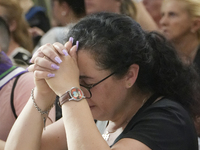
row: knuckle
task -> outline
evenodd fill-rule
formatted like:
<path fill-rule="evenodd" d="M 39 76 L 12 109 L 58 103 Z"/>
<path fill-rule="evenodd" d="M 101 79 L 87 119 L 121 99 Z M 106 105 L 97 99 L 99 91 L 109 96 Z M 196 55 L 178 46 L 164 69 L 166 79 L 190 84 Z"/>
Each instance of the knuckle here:
<path fill-rule="evenodd" d="M 36 57 L 34 62 L 35 64 L 39 64 L 39 57 Z"/>
<path fill-rule="evenodd" d="M 39 69 L 38 65 L 34 65 L 33 67 L 34 73 L 36 70 L 36 73 Z"/>
<path fill-rule="evenodd" d="M 53 45 L 49 43 L 46 43 L 45 46 L 50 47 Z"/>
<path fill-rule="evenodd" d="M 38 70 L 34 71 L 34 77 L 36 77 L 36 79 L 39 75 L 38 71 L 36 71 Z"/>

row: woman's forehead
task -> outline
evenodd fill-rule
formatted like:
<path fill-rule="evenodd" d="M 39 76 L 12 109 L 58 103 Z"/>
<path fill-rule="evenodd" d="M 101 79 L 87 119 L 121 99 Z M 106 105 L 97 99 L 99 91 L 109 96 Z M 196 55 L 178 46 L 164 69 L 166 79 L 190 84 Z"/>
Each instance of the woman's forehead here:
<path fill-rule="evenodd" d="M 79 56 L 77 57 L 78 65 L 82 66 L 86 66 L 83 68 L 89 68 L 97 66 L 96 65 L 95 61 L 93 57 L 88 51 L 84 50 L 80 50 L 79 52 L 79 49 L 77 55 Z"/>

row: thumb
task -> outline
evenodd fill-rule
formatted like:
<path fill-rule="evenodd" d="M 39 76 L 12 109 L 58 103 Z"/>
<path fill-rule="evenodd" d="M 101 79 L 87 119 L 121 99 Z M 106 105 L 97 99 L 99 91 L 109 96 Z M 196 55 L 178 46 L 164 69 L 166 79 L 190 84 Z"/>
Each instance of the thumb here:
<path fill-rule="evenodd" d="M 75 46 L 73 46 L 70 50 L 70 55 L 75 62 L 77 62 L 77 52 L 79 44 L 79 42 L 77 41 Z"/>

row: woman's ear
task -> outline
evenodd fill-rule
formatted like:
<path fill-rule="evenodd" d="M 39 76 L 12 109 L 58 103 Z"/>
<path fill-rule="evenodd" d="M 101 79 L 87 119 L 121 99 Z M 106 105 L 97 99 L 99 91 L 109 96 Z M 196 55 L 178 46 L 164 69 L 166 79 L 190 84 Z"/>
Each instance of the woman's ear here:
<path fill-rule="evenodd" d="M 132 64 L 129 68 L 129 69 L 126 75 L 126 86 L 127 88 L 131 88 L 135 82 L 138 76 L 139 70 L 139 65 L 135 64 Z"/>
<path fill-rule="evenodd" d="M 61 5 L 61 11 L 62 9 L 61 14 L 63 16 L 65 16 L 69 13 L 70 7 L 66 2 L 62 2 Z"/>
<path fill-rule="evenodd" d="M 196 18 L 194 18 L 192 23 L 191 32 L 194 33 L 196 33 L 199 29 L 200 31 L 200 17 Z"/>

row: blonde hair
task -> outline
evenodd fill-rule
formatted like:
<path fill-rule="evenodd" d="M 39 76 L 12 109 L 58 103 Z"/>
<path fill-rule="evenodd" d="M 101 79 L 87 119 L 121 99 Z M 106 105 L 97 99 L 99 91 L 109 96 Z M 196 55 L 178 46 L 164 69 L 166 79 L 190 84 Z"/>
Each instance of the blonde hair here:
<path fill-rule="evenodd" d="M 0 0 L 0 6 L 4 7 L 5 9 L 5 11 L 2 17 L 6 20 L 9 25 L 12 21 L 16 21 L 16 28 L 11 34 L 16 42 L 22 47 L 26 49 L 30 52 L 32 52 L 33 48 L 33 43 L 32 38 L 28 31 L 29 26 L 25 19 L 25 16 L 23 15 L 23 11 L 18 2 L 14 0 Z"/>
<path fill-rule="evenodd" d="M 200 0 L 173 0 L 175 1 L 179 1 L 185 3 L 186 5 L 185 4 L 186 10 L 188 13 L 192 18 L 199 18 L 200 20 Z M 197 32 L 198 39 L 200 42 L 200 28 Z M 163 3 L 166 2 L 170 1 L 168 0 L 164 0 Z"/>
<path fill-rule="evenodd" d="M 123 14 L 127 15 L 134 19 L 136 19 L 136 16 L 137 12 L 136 7 L 133 1 L 134 0 L 121 0 L 120 13 Z"/>

